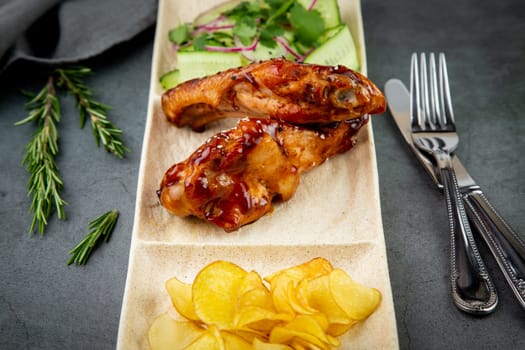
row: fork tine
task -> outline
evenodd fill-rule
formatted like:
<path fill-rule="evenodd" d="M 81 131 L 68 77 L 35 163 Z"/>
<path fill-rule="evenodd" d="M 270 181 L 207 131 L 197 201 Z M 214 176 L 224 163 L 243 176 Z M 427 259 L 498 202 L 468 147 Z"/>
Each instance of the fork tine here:
<path fill-rule="evenodd" d="M 435 57 L 434 53 L 430 53 L 429 59 L 430 91 L 430 112 L 428 117 L 431 125 L 435 128 L 439 125 L 440 116 L 441 116 L 440 102 L 438 92 L 438 83 Z"/>
<path fill-rule="evenodd" d="M 411 58 L 410 81 L 410 106 L 411 124 L 413 129 L 416 127 L 423 128 L 421 110 L 419 104 L 420 99 L 419 78 L 419 73 L 417 55 L 416 53 L 413 53 Z"/>
<path fill-rule="evenodd" d="M 439 80 L 441 100 L 442 117 L 440 121 L 443 127 L 455 127 L 455 122 L 452 105 L 448 75 L 445 56 L 444 53 L 439 53 Z"/>
<path fill-rule="evenodd" d="M 426 56 L 425 53 L 421 53 L 420 58 L 420 109 L 423 110 L 421 123 L 425 129 L 431 128 L 431 124 L 429 122 L 430 113 L 429 96 L 429 88 L 427 70 Z"/>

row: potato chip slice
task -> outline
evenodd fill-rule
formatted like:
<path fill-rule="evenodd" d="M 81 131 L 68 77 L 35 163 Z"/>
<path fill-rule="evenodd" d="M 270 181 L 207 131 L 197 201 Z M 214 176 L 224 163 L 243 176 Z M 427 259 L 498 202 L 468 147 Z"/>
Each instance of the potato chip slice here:
<path fill-rule="evenodd" d="M 295 298 L 297 302 L 298 303 L 304 307 L 316 311 L 314 312 L 318 312 L 318 310 L 312 307 L 309 302 L 308 297 L 308 287 L 309 279 L 304 279 L 300 281 L 299 282 L 295 288 Z"/>
<path fill-rule="evenodd" d="M 309 280 L 328 273 L 333 270 L 332 265 L 326 259 L 318 257 L 311 260 L 305 263 L 288 268 L 279 271 L 266 277 L 265 280 L 270 283 L 270 290 L 275 307 L 278 312 L 293 314 L 311 314 L 317 311 L 309 307 L 308 303 L 305 303 L 304 296 L 298 295 L 301 291 L 296 291 L 296 288 L 302 280 Z"/>
<path fill-rule="evenodd" d="M 344 326 L 353 324 L 354 322 L 339 306 L 336 302 L 332 294 L 330 287 L 330 275 L 327 274 L 308 281 L 306 287 L 308 303 L 313 308 L 317 309 L 327 317 L 329 324 L 328 329 L 340 329 L 340 327 L 333 325 L 339 325 Z M 334 332 L 332 331 L 327 331 L 328 334 L 335 335 L 340 335 L 339 331 Z"/>
<path fill-rule="evenodd" d="M 317 312 L 317 310 L 310 307 L 306 299 L 298 293 L 305 293 L 299 289 L 296 288 L 301 288 L 301 282 L 307 280 L 294 280 L 284 274 L 276 277 L 272 281 L 270 292 L 276 312 L 292 315 L 299 314 L 312 314 Z"/>
<path fill-rule="evenodd" d="M 261 277 L 258 273 L 254 271 L 249 271 L 245 276 L 242 282 L 239 286 L 239 295 L 241 295 L 254 289 L 262 289 L 260 288 L 267 290 L 266 286 L 263 283 L 263 281 Z"/>
<path fill-rule="evenodd" d="M 260 288 L 262 289 L 253 289 L 239 296 L 238 301 L 238 307 L 241 308 L 251 306 L 256 306 L 270 310 L 274 310 L 272 299 L 269 291 L 266 289 Z"/>
<path fill-rule="evenodd" d="M 262 279 L 259 274 L 251 270 L 245 277 L 243 281 L 239 287 L 238 294 L 238 308 L 241 308 L 245 306 L 257 306 L 269 309 L 270 310 L 274 310 L 272 299 L 270 293 L 268 289 L 263 283 Z"/>
<path fill-rule="evenodd" d="M 317 277 L 331 272 L 333 268 L 330 262 L 326 259 L 321 257 L 317 257 L 307 262 L 289 268 L 283 269 L 264 278 L 271 284 L 273 279 L 280 275 L 287 275 L 291 280 L 298 281 L 302 279 L 309 279 Z"/>
<path fill-rule="evenodd" d="M 320 349 L 330 349 L 330 346 L 338 346 L 339 342 L 336 338 L 326 335 L 314 316 L 306 315 L 299 315 L 290 322 L 283 326 L 277 326 L 273 328 L 270 334 L 270 343 L 290 344 L 297 342 L 300 344 L 306 344 L 306 348 L 316 347 Z"/>
<path fill-rule="evenodd" d="M 290 344 L 291 348 L 292 348 L 295 350 L 310 350 L 312 345 L 307 342 L 305 342 L 300 339 L 295 338 Z"/>
<path fill-rule="evenodd" d="M 175 321 L 168 313 L 164 313 L 155 319 L 149 329 L 148 334 L 148 339 L 151 350 L 174 350 L 183 349 L 204 334 L 205 330 L 197 326 L 194 322 L 188 321 Z"/>
<path fill-rule="evenodd" d="M 215 261 L 204 268 L 198 273 L 193 284 L 193 301 L 195 313 L 199 319 L 209 325 L 214 325 L 221 329 L 232 329 L 234 326 L 235 317 L 237 310 L 237 299 L 239 287 L 247 273 L 244 269 L 232 263 L 224 261 Z"/>
<path fill-rule="evenodd" d="M 339 269 L 335 269 L 330 274 L 330 289 L 333 297 L 337 305 L 352 319 L 360 321 L 368 317 L 379 306 L 382 297 L 379 290 L 361 284 L 355 281 L 345 272 Z"/>
<path fill-rule="evenodd" d="M 262 339 L 266 337 L 266 335 L 262 333 L 258 333 L 253 331 L 248 330 L 234 329 L 236 330 L 226 331 L 222 331 L 223 333 L 225 332 L 229 332 L 233 333 L 237 336 L 244 339 L 244 340 L 250 344 L 252 344 L 253 343 L 255 339 Z"/>
<path fill-rule="evenodd" d="M 284 321 L 289 321 L 294 317 L 287 314 L 279 314 L 272 310 L 270 310 L 256 306 L 246 306 L 238 310 L 236 317 L 235 328 L 253 332 L 262 335 L 266 334 L 278 323 Z"/>
<path fill-rule="evenodd" d="M 247 341 L 240 336 L 235 333 L 231 333 L 226 331 L 222 331 L 221 336 L 224 342 L 224 349 L 227 350 L 251 350 L 253 349 L 251 343 Z"/>
<path fill-rule="evenodd" d="M 206 332 L 189 345 L 183 349 L 186 350 L 224 350 L 224 344 L 213 334 L 209 332 Z"/>
<path fill-rule="evenodd" d="M 306 296 L 306 284 L 308 281 L 307 279 L 303 279 L 295 283 L 288 285 L 287 295 L 289 304 L 295 313 L 303 315 L 312 315 L 318 313 L 317 309 L 313 308 L 309 305 L 308 300 Z"/>
<path fill-rule="evenodd" d="M 353 320 L 346 323 L 330 323 L 326 331 L 326 334 L 332 336 L 337 337 L 342 335 L 348 331 L 351 327 L 355 325 L 358 321 Z"/>
<path fill-rule="evenodd" d="M 166 281 L 165 286 L 170 296 L 172 303 L 174 307 L 179 313 L 179 314 L 188 319 L 191 320 L 199 321 L 199 319 L 195 313 L 192 297 L 192 285 L 183 282 L 174 277 Z"/>
<path fill-rule="evenodd" d="M 258 339 L 254 339 L 253 346 L 253 350 L 290 350 L 294 349 L 287 345 L 283 344 L 277 344 L 267 343 L 262 341 Z"/>
<path fill-rule="evenodd" d="M 297 313 L 296 309 L 297 310 L 301 311 L 298 303 L 293 300 L 294 296 L 293 295 L 295 288 L 295 284 L 296 282 L 285 275 L 281 275 L 281 276 L 274 278 L 271 285 L 270 292 L 274 306 L 277 312 L 287 314 L 293 316 Z"/>

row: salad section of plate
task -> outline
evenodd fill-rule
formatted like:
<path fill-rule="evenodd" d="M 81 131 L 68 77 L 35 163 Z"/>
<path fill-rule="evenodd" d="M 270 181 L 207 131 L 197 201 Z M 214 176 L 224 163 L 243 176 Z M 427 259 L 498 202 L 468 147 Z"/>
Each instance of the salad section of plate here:
<path fill-rule="evenodd" d="M 176 61 L 174 49 L 167 36 L 168 31 L 183 22 L 190 22 L 200 13 L 221 2 L 221 0 L 194 1 L 160 0 L 152 67 L 148 113 L 142 153 L 127 279 L 122 308 L 117 345 L 117 349 L 148 349 L 147 330 L 155 317 L 166 311 L 171 302 L 163 284 L 173 276 L 190 283 L 201 268 L 215 260 L 228 260 L 247 270 L 255 270 L 263 275 L 305 262 L 316 257 L 325 257 L 336 267 L 344 270 L 357 281 L 380 290 L 383 298 L 380 306 L 373 315 L 340 338 L 343 349 L 398 348 L 397 334 L 381 217 L 376 163 L 371 122 L 361 129 L 356 146 L 348 152 L 337 156 L 302 176 L 298 190 L 289 201 L 275 204 L 273 212 L 230 234 L 217 227 L 197 219 L 176 217 L 168 213 L 159 203 L 156 192 L 163 174 L 171 165 L 184 159 L 209 137 L 221 130 L 233 126 L 237 121 L 222 121 L 209 127 L 204 133 L 196 133 L 187 128 L 179 129 L 167 122 L 161 110 L 160 100 L 163 90 L 158 79 L 167 71 L 173 69 Z M 347 24 L 354 38 L 362 72 L 366 75 L 366 60 L 363 30 L 359 0 L 348 0 L 339 3 L 342 20 Z"/>

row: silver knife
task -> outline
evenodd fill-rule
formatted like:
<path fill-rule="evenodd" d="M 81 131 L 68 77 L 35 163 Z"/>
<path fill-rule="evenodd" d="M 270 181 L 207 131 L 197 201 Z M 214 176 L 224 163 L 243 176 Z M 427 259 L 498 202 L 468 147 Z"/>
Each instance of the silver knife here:
<path fill-rule="evenodd" d="M 489 201 L 480 188 L 469 174 L 457 156 L 453 155 L 452 161 L 467 213 L 472 224 L 485 241 L 512 290 L 521 306 L 525 309 L 525 243 L 506 222 Z M 385 93 L 390 111 L 403 137 L 438 188 L 442 189 L 442 185 L 438 174 L 431 160 L 421 153 L 418 148 L 414 146 L 411 135 L 410 124 L 410 117 L 409 92 L 403 83 L 398 79 L 389 79 L 385 86 Z"/>

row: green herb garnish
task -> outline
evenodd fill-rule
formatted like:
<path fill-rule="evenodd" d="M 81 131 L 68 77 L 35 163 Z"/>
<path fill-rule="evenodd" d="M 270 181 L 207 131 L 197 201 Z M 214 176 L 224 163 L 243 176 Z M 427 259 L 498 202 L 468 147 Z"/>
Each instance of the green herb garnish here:
<path fill-rule="evenodd" d="M 105 213 L 91 221 L 89 223 L 88 227 L 90 231 L 88 235 L 76 246 L 70 251 L 70 257 L 67 263 L 68 266 L 74 263 L 78 265 L 85 265 L 89 259 L 92 251 L 102 237 L 106 243 L 108 241 L 115 226 L 118 219 L 119 213 L 116 209 Z"/>
<path fill-rule="evenodd" d="M 76 99 L 80 117 L 80 126 L 83 127 L 88 116 L 90 119 L 96 144 L 102 143 L 105 149 L 122 159 L 128 150 L 123 144 L 121 138 L 122 131 L 109 121 L 107 114 L 109 107 L 93 99 L 93 92 L 84 84 L 83 79 L 92 72 L 89 68 L 75 67 L 74 68 L 56 69 L 49 76 L 47 82 L 43 89 L 36 94 L 25 92 L 31 99 L 26 104 L 28 116 L 14 125 L 20 125 L 33 122 L 37 125 L 37 130 L 25 148 L 25 155 L 22 162 L 30 175 L 27 185 L 28 195 L 32 197 L 30 211 L 33 215 L 30 231 L 32 234 L 36 230 L 43 235 L 50 216 L 56 210 L 58 219 L 65 219 L 65 213 L 64 208 L 67 203 L 60 195 L 64 184 L 55 160 L 59 152 L 59 142 L 58 124 L 62 118 L 57 88 L 65 88 Z"/>
<path fill-rule="evenodd" d="M 59 150 L 57 125 L 61 118 L 60 106 L 52 77 L 50 77 L 44 88 L 37 94 L 26 93 L 33 97 L 25 104 L 28 111 L 28 117 L 16 123 L 18 125 L 33 122 L 38 125 L 38 129 L 25 147 L 26 152 L 22 162 L 30 174 L 30 178 L 27 185 L 28 195 L 32 195 L 30 211 L 34 214 L 29 232 L 33 232 L 36 228 L 40 234 L 43 234 L 50 215 L 55 208 L 59 219 L 65 219 L 64 207 L 67 203 L 62 199 L 61 194 L 63 183 L 55 161 L 56 156 Z"/>
<path fill-rule="evenodd" d="M 231 52 L 254 51 L 259 43 L 268 48 L 274 48 L 278 45 L 282 45 L 286 52 L 300 61 L 304 53 L 312 50 L 320 45 L 320 40 L 325 32 L 326 28 L 324 20 L 318 10 L 306 9 L 298 0 L 257 0 L 255 1 L 244 1 L 238 4 L 231 9 L 222 13 L 216 18 L 207 23 L 196 25 L 185 23 L 170 31 L 168 36 L 170 41 L 179 46 L 180 50 L 191 51 L 216 51 Z"/>
<path fill-rule="evenodd" d="M 122 131 L 109 121 L 107 114 L 110 107 L 97 101 L 92 98 L 93 92 L 84 84 L 83 79 L 92 73 L 89 68 L 78 67 L 80 68 L 58 69 L 55 71 L 59 75 L 58 86 L 65 87 L 69 90 L 70 94 L 75 98 L 80 116 L 80 128 L 84 126 L 86 120 L 86 116 L 90 117 L 92 129 L 97 147 L 101 143 L 108 152 L 112 153 L 122 159 L 128 150 L 123 144 L 121 137 Z"/>

